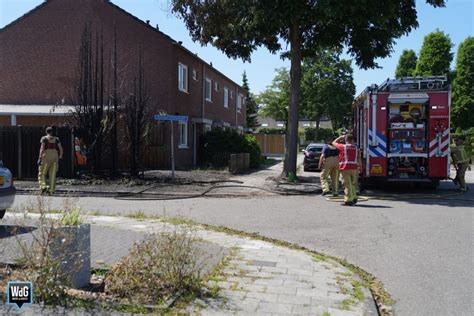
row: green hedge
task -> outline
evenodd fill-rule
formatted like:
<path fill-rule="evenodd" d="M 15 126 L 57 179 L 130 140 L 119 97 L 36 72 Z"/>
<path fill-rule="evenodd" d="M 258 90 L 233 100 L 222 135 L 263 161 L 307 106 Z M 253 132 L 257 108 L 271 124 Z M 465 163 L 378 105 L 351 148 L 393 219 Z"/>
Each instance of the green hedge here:
<path fill-rule="evenodd" d="M 332 129 L 328 128 L 319 128 L 318 136 L 317 138 L 319 139 L 315 139 L 316 132 L 316 128 L 306 128 L 305 131 L 305 137 L 306 141 L 319 141 L 323 142 L 326 138 L 335 136 L 334 135 L 334 133 Z"/>
<path fill-rule="evenodd" d="M 285 134 L 286 132 L 286 130 L 282 128 L 262 128 L 257 132 L 260 134 Z"/>
<path fill-rule="evenodd" d="M 256 139 L 256 137 L 250 134 L 246 135 L 240 135 L 234 130 L 223 130 L 219 128 L 216 128 L 204 134 L 201 141 L 201 150 L 203 162 L 207 163 L 215 161 L 214 157 L 223 153 L 250 153 L 250 167 L 253 168 L 259 167 L 263 159 L 260 148 Z"/>

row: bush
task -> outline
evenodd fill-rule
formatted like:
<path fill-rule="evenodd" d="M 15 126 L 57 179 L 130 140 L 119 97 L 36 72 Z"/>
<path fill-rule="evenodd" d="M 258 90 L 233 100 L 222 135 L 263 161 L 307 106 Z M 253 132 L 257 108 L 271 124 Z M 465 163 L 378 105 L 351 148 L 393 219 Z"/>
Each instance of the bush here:
<path fill-rule="evenodd" d="M 105 292 L 133 304 L 144 304 L 159 305 L 178 294 L 197 293 L 201 290 L 200 268 L 198 263 L 199 251 L 189 231 L 176 230 L 172 232 L 148 235 L 143 241 L 138 242 L 133 245 L 129 254 L 106 275 L 105 282 Z"/>
<path fill-rule="evenodd" d="M 250 166 L 251 168 L 255 168 L 259 167 L 264 160 L 264 158 L 261 154 L 261 150 L 258 142 L 255 136 L 253 135 L 247 134 L 249 135 L 245 135 L 245 138 L 243 144 L 243 150 L 244 152 L 248 152 L 250 155 Z"/>
<path fill-rule="evenodd" d="M 319 128 L 317 139 L 316 138 L 316 128 L 306 128 L 305 133 L 305 139 L 308 141 L 324 141 L 325 139 L 329 137 L 333 137 L 334 133 L 332 129 L 328 128 Z"/>
<path fill-rule="evenodd" d="M 261 151 L 255 136 L 253 135 L 241 135 L 233 130 L 223 130 L 219 128 L 216 128 L 204 134 L 202 138 L 201 147 L 202 158 L 204 163 L 211 163 L 216 166 L 220 166 L 227 165 L 228 161 L 228 156 L 232 153 L 250 153 L 250 167 L 253 168 L 259 167 L 262 161 Z M 224 154 L 225 158 L 220 161 L 216 161 L 215 157 L 221 155 Z"/>
<path fill-rule="evenodd" d="M 286 130 L 282 128 L 261 128 L 258 133 L 261 134 L 285 134 L 286 132 Z"/>

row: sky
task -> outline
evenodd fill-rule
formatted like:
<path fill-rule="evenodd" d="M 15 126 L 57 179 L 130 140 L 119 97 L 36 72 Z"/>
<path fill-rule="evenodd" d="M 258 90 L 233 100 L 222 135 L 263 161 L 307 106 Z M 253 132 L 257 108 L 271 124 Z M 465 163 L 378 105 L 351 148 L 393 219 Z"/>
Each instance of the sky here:
<path fill-rule="evenodd" d="M 271 82 L 275 74 L 274 69 L 281 67 L 289 67 L 289 61 L 281 59 L 279 55 L 273 55 L 264 48 L 260 48 L 253 53 L 251 63 L 244 63 L 240 60 L 229 59 L 222 52 L 211 46 L 203 47 L 199 44 L 192 41 L 183 22 L 169 11 L 169 0 L 110 0 L 115 4 L 142 20 L 150 20 L 150 25 L 159 25 L 160 30 L 170 36 L 177 41 L 182 41 L 184 46 L 190 50 L 197 53 L 201 58 L 208 62 L 212 62 L 215 67 L 237 83 L 241 83 L 244 69 L 247 74 L 251 91 L 256 94 L 264 90 Z M 406 36 L 398 39 L 391 57 L 377 60 L 381 69 L 360 70 L 353 62 L 354 72 L 354 78 L 357 94 L 361 92 L 368 86 L 374 83 L 379 84 L 390 77 L 394 77 L 395 70 L 399 57 L 404 49 L 413 49 L 418 54 L 425 35 L 437 29 L 443 31 L 450 36 L 453 43 L 453 54 L 457 51 L 458 44 L 469 36 L 474 36 L 474 0 L 447 0 L 446 8 L 434 8 L 426 4 L 425 0 L 417 0 L 418 19 L 419 27 Z M 43 2 L 42 0 L 0 0 L 0 29 Z M 455 64 L 453 59 L 452 68 Z"/>

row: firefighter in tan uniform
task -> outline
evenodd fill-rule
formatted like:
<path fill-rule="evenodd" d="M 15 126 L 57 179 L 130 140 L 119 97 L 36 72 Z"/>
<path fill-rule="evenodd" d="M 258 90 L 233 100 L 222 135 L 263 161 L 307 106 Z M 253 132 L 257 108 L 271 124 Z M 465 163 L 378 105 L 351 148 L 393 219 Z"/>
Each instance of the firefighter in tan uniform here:
<path fill-rule="evenodd" d="M 42 193 L 46 193 L 53 194 L 55 190 L 56 180 L 56 176 L 58 169 L 58 165 L 59 159 L 62 159 L 63 153 L 63 149 L 60 142 L 59 138 L 53 136 L 53 128 L 49 126 L 46 130 L 46 135 L 41 138 L 40 143 L 40 149 L 38 162 L 39 166 L 38 179 L 40 188 Z M 48 176 L 48 183 L 46 183 L 46 176 Z"/>
<path fill-rule="evenodd" d="M 468 168 L 470 171 L 469 158 L 464 146 L 464 140 L 460 137 L 455 138 L 455 139 L 455 145 L 451 145 L 451 151 L 452 163 L 456 169 L 456 176 L 453 181 L 455 184 L 460 186 L 460 191 L 465 192 L 468 190 L 465 180 L 465 173 Z"/>
<path fill-rule="evenodd" d="M 322 195 L 327 195 L 332 191 L 332 196 L 338 196 L 339 178 L 338 179 L 339 174 L 338 159 L 339 154 L 338 149 L 331 144 L 333 138 L 328 138 L 324 147 L 319 161 L 319 167 L 322 171 L 320 176 L 322 191 Z M 331 191 L 329 184 L 329 178 L 331 178 Z"/>
<path fill-rule="evenodd" d="M 347 135 L 339 137 L 331 144 L 339 150 L 339 169 L 343 177 L 343 183 L 345 188 L 344 193 L 344 201 L 343 205 L 352 206 L 356 204 L 358 200 L 356 189 L 357 187 L 358 177 L 360 165 L 359 166 L 360 160 L 359 150 L 353 142 L 354 140 L 352 135 L 348 134 Z M 344 138 L 345 144 L 341 143 Z"/>

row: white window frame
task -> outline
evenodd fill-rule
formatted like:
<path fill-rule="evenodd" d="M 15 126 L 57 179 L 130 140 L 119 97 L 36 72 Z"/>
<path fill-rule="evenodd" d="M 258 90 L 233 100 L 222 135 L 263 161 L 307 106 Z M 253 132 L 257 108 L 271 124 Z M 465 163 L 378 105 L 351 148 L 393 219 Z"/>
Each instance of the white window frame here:
<path fill-rule="evenodd" d="M 206 101 L 212 102 L 212 80 L 209 78 L 205 78 L 205 97 Z"/>
<path fill-rule="evenodd" d="M 234 95 L 232 90 L 230 90 L 230 99 L 234 99 Z"/>
<path fill-rule="evenodd" d="M 214 88 L 216 92 L 219 92 L 219 84 L 216 80 L 214 83 Z"/>
<path fill-rule="evenodd" d="M 198 71 L 195 69 L 193 69 L 193 80 L 198 81 Z"/>
<path fill-rule="evenodd" d="M 178 148 L 188 148 L 188 122 L 184 121 L 179 121 L 178 124 L 178 136 L 179 134 L 178 143 Z M 184 135 L 182 132 L 182 127 L 184 127 Z"/>
<path fill-rule="evenodd" d="M 178 63 L 178 89 L 183 92 L 187 93 L 188 91 L 188 67 L 185 65 L 181 63 Z"/>
<path fill-rule="evenodd" d="M 229 108 L 229 89 L 226 87 L 224 87 L 224 106 L 225 108 Z"/>
<path fill-rule="evenodd" d="M 244 98 L 243 94 L 239 93 L 237 96 L 237 112 L 239 112 L 240 114 L 244 100 Z"/>

